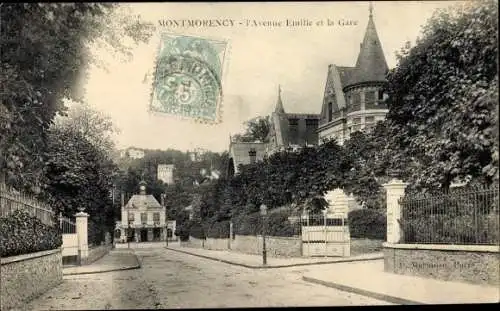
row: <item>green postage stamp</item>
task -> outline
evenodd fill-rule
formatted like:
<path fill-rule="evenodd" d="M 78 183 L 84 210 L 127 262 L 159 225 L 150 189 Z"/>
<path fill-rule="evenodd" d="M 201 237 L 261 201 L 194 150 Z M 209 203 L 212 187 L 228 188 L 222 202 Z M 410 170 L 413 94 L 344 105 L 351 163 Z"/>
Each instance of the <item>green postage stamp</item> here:
<path fill-rule="evenodd" d="M 162 34 L 153 81 L 150 109 L 153 112 L 171 115 L 206 123 L 218 123 L 220 119 L 222 100 L 222 74 L 227 42 L 189 36 L 169 34 Z"/>

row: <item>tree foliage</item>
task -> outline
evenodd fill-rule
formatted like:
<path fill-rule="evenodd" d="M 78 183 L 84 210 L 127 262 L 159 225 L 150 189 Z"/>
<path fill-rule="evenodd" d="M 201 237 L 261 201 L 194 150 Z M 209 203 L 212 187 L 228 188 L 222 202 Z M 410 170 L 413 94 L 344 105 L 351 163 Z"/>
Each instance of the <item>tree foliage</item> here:
<path fill-rule="evenodd" d="M 116 52 L 120 55 L 129 52 L 131 45 L 125 42 L 128 37 L 138 42 L 148 40 L 152 27 L 122 12 L 116 4 L 98 3 L 2 3 L 0 10 L 0 33 L 2 45 L 0 83 L 2 87 L 0 110 L 0 169 L 7 182 L 16 186 L 26 186 L 33 191 L 32 186 L 36 185 L 41 177 L 43 164 L 43 151 L 46 146 L 48 131 L 56 114 L 64 111 L 63 99 L 81 100 L 83 96 L 83 86 L 89 64 L 95 64 L 99 59 L 95 54 L 99 45 L 107 47 L 107 51 Z"/>
<path fill-rule="evenodd" d="M 78 131 L 64 130 L 53 128 L 49 133 L 46 156 L 47 160 L 44 170 L 44 190 L 41 195 L 52 207 L 56 213 L 61 213 L 67 217 L 71 217 L 78 212 L 78 208 L 84 208 L 86 212 L 90 214 L 90 220 L 106 228 L 113 228 L 115 215 L 109 191 L 112 187 L 113 177 L 116 171 L 116 165 L 108 158 L 94 145 L 90 142 Z"/>
<path fill-rule="evenodd" d="M 111 156 L 115 146 L 112 135 L 118 132 L 118 128 L 113 123 L 110 117 L 105 115 L 101 112 L 94 109 L 86 102 L 72 102 L 64 116 L 60 115 L 56 116 L 53 126 L 75 132 L 79 132 L 82 136 L 109 157 Z"/>
<path fill-rule="evenodd" d="M 422 36 L 412 48 L 402 50 L 397 67 L 389 73 L 387 91 L 389 112 L 387 116 L 390 137 L 395 149 L 399 151 L 399 158 L 410 160 L 411 164 L 406 166 L 410 183 L 419 188 L 446 188 L 456 179 L 465 180 L 478 179 L 484 182 L 498 181 L 498 138 L 495 125 L 498 119 L 498 69 L 497 52 L 498 12 L 497 1 L 486 1 L 468 2 L 462 6 L 447 10 L 437 12 L 424 27 Z"/>
<path fill-rule="evenodd" d="M 269 116 L 263 117 L 259 116 L 249 120 L 245 122 L 246 129 L 244 133 L 235 135 L 233 139 L 240 142 L 253 142 L 258 141 L 266 143 L 269 142 L 269 135 L 271 123 L 271 120 Z"/>

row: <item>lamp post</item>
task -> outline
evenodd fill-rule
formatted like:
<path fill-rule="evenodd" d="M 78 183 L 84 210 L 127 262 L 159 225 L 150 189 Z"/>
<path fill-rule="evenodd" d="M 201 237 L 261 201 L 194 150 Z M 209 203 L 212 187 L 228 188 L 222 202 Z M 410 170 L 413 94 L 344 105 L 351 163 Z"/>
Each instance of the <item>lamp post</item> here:
<path fill-rule="evenodd" d="M 130 232 L 131 228 L 132 220 L 130 220 L 130 216 L 128 216 L 128 228 L 129 232 L 127 232 L 127 237 L 128 247 L 130 250 Z"/>
<path fill-rule="evenodd" d="M 260 211 L 263 221 L 262 226 L 263 252 L 262 250 L 263 258 L 263 265 L 266 265 L 267 263 L 266 241 L 266 224 L 267 206 L 264 204 L 263 203 L 260 207 Z"/>
<path fill-rule="evenodd" d="M 324 256 L 327 257 L 327 247 L 328 249 L 327 240 L 327 215 L 328 211 L 329 210 L 325 209 L 323 211 L 322 209 L 324 224 L 324 233 L 325 245 Z"/>

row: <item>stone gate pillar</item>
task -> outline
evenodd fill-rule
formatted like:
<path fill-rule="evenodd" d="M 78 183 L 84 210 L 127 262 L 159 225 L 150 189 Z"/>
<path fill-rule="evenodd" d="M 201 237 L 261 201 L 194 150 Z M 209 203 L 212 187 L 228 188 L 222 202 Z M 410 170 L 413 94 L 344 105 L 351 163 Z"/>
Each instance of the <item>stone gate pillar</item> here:
<path fill-rule="evenodd" d="M 395 244 L 400 242 L 402 235 L 402 230 L 400 225 L 400 221 L 402 214 L 402 209 L 400 205 L 399 200 L 404 196 L 405 190 L 408 184 L 398 179 L 393 179 L 382 186 L 386 189 L 387 215 L 387 243 Z"/>
<path fill-rule="evenodd" d="M 79 213 L 75 214 L 76 222 L 76 231 L 78 243 L 78 252 L 79 264 L 86 264 L 89 254 L 88 245 L 88 219 L 89 215 L 81 210 Z"/>

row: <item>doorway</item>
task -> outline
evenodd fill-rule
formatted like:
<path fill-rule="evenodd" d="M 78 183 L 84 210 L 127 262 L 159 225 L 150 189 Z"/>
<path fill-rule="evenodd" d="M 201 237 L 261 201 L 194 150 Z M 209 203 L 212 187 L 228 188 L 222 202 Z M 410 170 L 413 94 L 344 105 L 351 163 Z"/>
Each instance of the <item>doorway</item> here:
<path fill-rule="evenodd" d="M 140 234 L 140 241 L 142 242 L 146 242 L 148 239 L 147 229 L 141 229 Z"/>
<path fill-rule="evenodd" d="M 154 228 L 153 231 L 153 240 L 156 241 L 160 241 L 161 239 L 161 229 L 159 228 Z"/>

